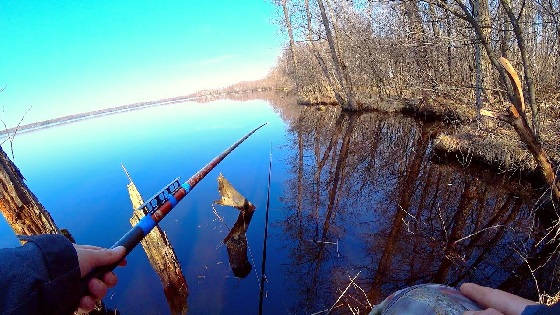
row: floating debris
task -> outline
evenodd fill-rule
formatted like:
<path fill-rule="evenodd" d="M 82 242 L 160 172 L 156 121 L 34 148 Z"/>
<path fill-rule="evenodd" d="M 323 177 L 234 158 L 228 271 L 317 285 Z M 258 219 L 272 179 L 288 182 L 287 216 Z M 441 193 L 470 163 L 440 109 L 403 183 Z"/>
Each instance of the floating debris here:
<path fill-rule="evenodd" d="M 255 211 L 255 206 L 236 190 L 226 178 L 220 173 L 218 177 L 218 190 L 221 197 L 220 199 L 215 201 L 214 203 L 220 205 L 233 207 L 241 211 Z"/>
<path fill-rule="evenodd" d="M 221 173 L 218 178 L 218 191 L 221 198 L 213 203 L 220 205 L 234 207 L 240 211 L 237 219 L 233 227 L 223 241 L 227 248 L 229 262 L 232 270 L 235 276 L 240 278 L 244 278 L 252 271 L 252 266 L 248 259 L 247 252 L 247 240 L 246 233 L 252 218 L 254 211 L 256 207 L 235 189 L 227 179 Z"/>

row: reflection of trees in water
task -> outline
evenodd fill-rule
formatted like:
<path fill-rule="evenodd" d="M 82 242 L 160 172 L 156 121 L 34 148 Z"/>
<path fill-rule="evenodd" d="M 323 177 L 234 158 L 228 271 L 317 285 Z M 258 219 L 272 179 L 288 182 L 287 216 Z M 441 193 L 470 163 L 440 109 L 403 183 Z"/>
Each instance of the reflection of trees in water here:
<path fill-rule="evenodd" d="M 502 284 L 510 290 L 528 295 L 535 295 L 532 277 L 516 252 L 527 252 L 540 263 L 550 256 L 552 245 L 545 244 L 535 247 L 531 239 L 539 228 L 531 230 L 533 199 L 530 195 L 530 186 L 486 171 L 432 163 L 431 137 L 443 126 L 423 124 L 410 118 L 373 112 L 350 116 L 328 107 L 322 111 L 315 108 L 302 108 L 299 117 L 290 121 L 293 141 L 290 161 L 293 174 L 283 198 L 289 209 L 288 217 L 282 223 L 292 259 L 289 275 L 295 279 L 293 289 L 300 292 L 301 299 L 296 309 L 313 312 L 330 306 L 348 282 L 348 275 L 363 270 L 359 284 L 373 302 L 377 302 L 393 291 L 408 285 L 424 282 L 436 282 L 456 285 L 465 280 L 496 286 Z M 536 273 L 536 278 L 549 288 L 557 286 L 557 282 L 545 276 L 547 267 Z M 338 258 L 329 242 L 339 239 L 343 255 Z M 514 270 L 519 277 L 510 276 Z"/>

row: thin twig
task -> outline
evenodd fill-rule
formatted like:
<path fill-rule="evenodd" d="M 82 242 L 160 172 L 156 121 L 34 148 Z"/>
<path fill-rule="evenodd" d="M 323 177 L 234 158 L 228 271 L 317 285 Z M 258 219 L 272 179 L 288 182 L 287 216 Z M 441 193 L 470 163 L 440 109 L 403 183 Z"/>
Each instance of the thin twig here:
<path fill-rule="evenodd" d="M 333 310 L 336 305 L 344 295 L 354 282 L 354 280 L 358 277 L 361 272 L 360 270 L 354 277 L 355 278 L 350 279 L 350 283 L 348 285 L 342 293 L 331 307 L 328 311 L 327 314 L 328 314 Z"/>
<path fill-rule="evenodd" d="M 365 292 L 358 284 L 354 283 L 354 286 L 357 288 L 363 293 L 370 308 L 373 308 L 372 304 L 370 302 L 366 293 Z"/>
<path fill-rule="evenodd" d="M 470 234 L 466 236 L 455 241 L 454 244 L 458 244 L 457 243 L 474 236 L 483 232 L 489 229 L 501 227 L 504 225 L 498 224 L 495 225 L 491 226 Z"/>

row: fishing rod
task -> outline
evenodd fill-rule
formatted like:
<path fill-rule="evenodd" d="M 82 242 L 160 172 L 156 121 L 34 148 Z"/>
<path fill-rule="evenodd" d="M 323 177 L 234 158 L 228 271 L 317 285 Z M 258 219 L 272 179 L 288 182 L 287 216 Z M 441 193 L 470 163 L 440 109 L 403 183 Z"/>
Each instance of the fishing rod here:
<path fill-rule="evenodd" d="M 180 185 L 179 178 L 177 178 L 167 185 L 142 205 L 138 208 L 145 210 L 146 215 L 114 244 L 111 248 L 122 246 L 127 250 L 125 256 L 133 250 L 138 244 L 187 194 L 214 168 L 228 155 L 250 136 L 268 123 L 264 123 L 247 134 L 213 159 L 185 182 Z M 89 292 L 88 283 L 92 278 L 97 278 L 101 279 L 104 274 L 113 270 L 117 267 L 118 263 L 115 264 L 96 268 L 82 279 L 82 297 Z"/>

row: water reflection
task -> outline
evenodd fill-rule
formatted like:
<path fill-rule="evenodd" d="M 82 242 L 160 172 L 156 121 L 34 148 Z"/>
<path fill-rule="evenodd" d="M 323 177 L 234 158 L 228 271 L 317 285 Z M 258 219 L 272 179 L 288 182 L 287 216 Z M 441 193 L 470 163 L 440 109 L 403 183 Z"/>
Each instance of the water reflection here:
<path fill-rule="evenodd" d="M 529 184 L 483 170 L 433 162 L 437 158 L 432 151 L 432 139 L 444 125 L 423 123 L 408 117 L 373 112 L 349 115 L 331 107 L 311 107 L 296 109 L 277 104 L 277 109 L 289 111 L 292 138 L 290 163 L 292 176 L 283 197 L 288 209 L 287 218 L 281 222 L 290 253 L 292 267 L 286 274 L 295 284 L 301 298 L 293 309 L 312 313 L 330 307 L 349 282 L 349 277 L 361 271 L 360 279 L 341 300 L 341 307 L 346 304 L 366 310 L 370 302 L 377 303 L 393 291 L 417 283 L 433 282 L 456 285 L 464 281 L 473 281 L 483 284 L 501 287 L 534 299 L 536 292 L 532 275 L 520 255 L 528 256 L 533 267 L 544 265 L 534 274 L 540 285 L 556 289 L 559 282 L 546 275 L 554 266 L 546 263 L 554 253 L 557 242 L 536 246 L 533 240 L 543 236 L 543 216 L 534 216 L 532 189 Z M 336 254 L 332 242 L 339 240 L 341 255 Z"/>
<path fill-rule="evenodd" d="M 247 241 L 246 232 L 253 216 L 254 211 L 249 211 L 247 212 L 240 212 L 236 221 L 232 229 L 223 241 L 227 248 L 227 250 L 230 266 L 235 276 L 241 278 L 245 278 L 253 268 L 248 259 L 247 252 Z"/>
<path fill-rule="evenodd" d="M 345 312 L 347 303 L 362 310 L 394 290 L 414 283 L 437 281 L 454 285 L 464 281 L 473 281 L 518 291 L 528 297 L 534 297 L 535 291 L 531 273 L 519 256 L 524 255 L 533 268 L 543 265 L 535 274 L 540 286 L 552 292 L 559 287 L 552 269 L 557 242 L 535 242 L 545 235 L 546 211 L 533 211 L 534 200 L 530 186 L 516 179 L 472 168 L 437 163 L 430 140 L 445 126 L 422 123 L 408 117 L 376 113 L 346 116 L 333 107 L 307 108 L 298 106 L 290 99 L 264 96 L 273 104 L 277 116 L 262 102 L 210 104 L 199 106 L 174 106 L 170 110 L 156 109 L 128 113 L 126 119 L 116 116 L 30 133 L 20 138 L 20 157 L 31 156 L 18 163 L 31 181 L 30 185 L 51 210 L 59 225 L 70 226 L 77 238 L 108 245 L 125 230 L 130 213 L 113 211 L 129 203 L 120 186 L 123 177 L 114 168 L 122 158 L 155 167 L 153 172 L 137 175 L 136 182 L 156 191 L 155 183 L 165 181 L 182 164 L 182 174 L 190 173 L 218 148 L 229 144 L 231 130 L 242 132 L 256 121 L 270 120 L 271 124 L 224 161 L 223 169 L 256 204 L 266 204 L 264 188 L 254 183 L 265 183 L 270 141 L 273 145 L 273 176 L 268 243 L 267 267 L 264 312 L 309 314 L 330 308 L 353 276 L 362 271 L 334 311 Z M 173 213 L 177 221 L 167 221 L 167 233 L 172 233 L 175 249 L 184 255 L 182 273 L 175 263 L 165 263 L 171 273 L 168 280 L 160 275 L 161 283 L 182 283 L 181 274 L 196 279 L 202 269 L 206 280 L 196 282 L 189 298 L 189 308 L 195 312 L 250 313 L 256 309 L 258 289 L 249 271 L 261 260 L 250 255 L 261 252 L 264 212 L 231 213 L 237 220 L 226 238 L 216 232 L 209 202 L 216 195 L 214 183 L 206 182 L 197 187 L 197 191 Z M 140 269 L 125 268 L 121 273 L 121 284 L 115 288 L 112 302 L 126 313 L 155 313 L 186 308 L 187 287 L 177 284 L 169 287 L 176 292 L 165 291 L 170 306 L 161 305 L 157 295 L 161 287 L 151 285 L 150 266 L 129 261 Z M 164 122 L 143 134 L 141 145 L 129 140 L 138 136 L 138 122 Z M 224 266 L 226 250 L 215 245 L 226 244 L 230 266 L 236 275 L 248 274 L 246 278 L 233 280 L 228 266 Z M 21 230 L 35 231 L 42 222 L 17 219 L 9 224 L 33 224 Z M 164 145 L 165 156 L 145 149 L 151 144 Z M 91 228 L 102 224 L 111 218 L 111 227 L 101 234 Z M 37 156 L 49 156 L 49 163 L 33 162 Z M 196 125 L 198 129 L 178 130 L 177 125 Z M 119 124 L 123 132 L 115 133 L 107 125 Z M 61 198 L 60 191 L 80 198 Z M 234 121 L 224 126 L 222 118 L 226 116 Z M 160 143 L 161 135 L 173 142 Z M 96 137 L 77 137 L 85 133 Z"/>
<path fill-rule="evenodd" d="M 172 314 L 187 314 L 187 303 L 188 287 L 180 265 L 174 250 L 165 233 L 157 224 L 154 228 L 141 242 L 143 248 L 153 269 L 160 279 L 170 310 Z M 143 199 L 126 168 L 122 165 L 124 171 L 129 180 L 127 187 L 132 205 L 133 209 L 133 214 L 130 220 L 131 225 L 135 226 L 146 214 L 143 209 L 137 209 L 144 203 Z"/>

